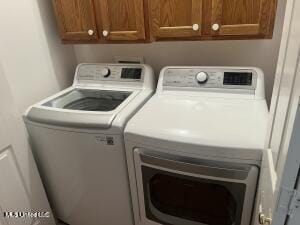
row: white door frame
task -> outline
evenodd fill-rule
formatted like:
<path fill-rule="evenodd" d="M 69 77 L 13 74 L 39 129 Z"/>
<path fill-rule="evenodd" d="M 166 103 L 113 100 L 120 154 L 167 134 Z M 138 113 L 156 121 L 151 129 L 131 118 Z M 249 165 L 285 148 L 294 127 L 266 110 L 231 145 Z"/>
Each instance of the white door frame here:
<path fill-rule="evenodd" d="M 273 225 L 283 225 L 286 221 L 289 204 L 292 196 L 292 192 L 283 191 L 288 189 L 293 190 L 295 185 L 296 177 L 295 173 L 298 174 L 297 164 L 300 160 L 294 153 L 294 143 L 297 139 L 292 139 L 293 135 L 295 121 L 299 106 L 300 90 L 300 75 L 299 71 L 300 47 L 300 0 L 287 0 L 282 37 L 275 79 L 270 111 L 269 123 L 266 146 L 266 150 L 263 161 L 266 167 L 262 167 L 260 183 L 258 194 L 258 203 L 256 207 L 253 224 L 258 225 L 258 221 L 259 213 L 263 213 L 268 217 L 273 218 Z"/>
<path fill-rule="evenodd" d="M 300 213 L 295 204 L 298 196 L 296 191 L 298 179 L 297 178 L 299 170 L 300 154 L 299 148 L 300 144 L 300 112 L 299 108 L 300 90 L 300 73 L 299 69 L 300 61 L 300 0 L 288 0 L 287 2 L 283 32 L 276 74 L 270 112 L 269 130 L 267 147 L 272 150 L 277 181 L 273 197 L 274 202 L 271 211 L 271 217 L 273 214 L 273 225 L 299 225 L 300 221 L 293 223 L 293 218 L 300 218 Z"/>
<path fill-rule="evenodd" d="M 287 0 L 282 37 L 275 78 L 270 110 L 269 125 L 267 139 L 267 147 L 272 150 L 274 165 L 277 172 L 280 171 L 281 155 L 285 153 L 282 152 L 284 132 L 287 124 L 291 103 L 297 71 L 299 58 L 300 34 L 300 14 L 299 16 L 300 6 L 298 0 Z"/>

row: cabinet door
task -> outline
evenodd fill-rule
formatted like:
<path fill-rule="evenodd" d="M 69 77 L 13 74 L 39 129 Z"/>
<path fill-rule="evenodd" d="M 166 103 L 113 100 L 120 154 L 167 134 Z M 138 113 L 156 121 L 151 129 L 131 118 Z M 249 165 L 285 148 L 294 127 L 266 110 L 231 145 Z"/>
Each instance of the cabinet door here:
<path fill-rule="evenodd" d="M 193 37 L 201 35 L 202 11 L 202 0 L 149 0 L 149 6 L 150 20 L 152 35 L 156 38 L 165 38 L 188 37 Z"/>
<path fill-rule="evenodd" d="M 144 4 L 143 0 L 97 0 L 95 1 L 98 13 L 98 17 L 101 21 L 99 24 L 101 23 L 101 32 L 103 37 L 107 40 L 118 40 L 122 41 L 138 40 L 142 40 L 146 38 L 145 32 L 144 11 Z"/>
<path fill-rule="evenodd" d="M 211 23 L 212 35 L 265 35 L 272 34 L 273 28 L 272 19 L 275 15 L 275 5 L 276 1 L 272 0 L 212 0 L 212 19 Z"/>
<path fill-rule="evenodd" d="M 61 36 L 62 40 L 71 41 L 94 40 L 98 39 L 98 34 L 97 29 L 94 9 L 93 0 L 53 0 L 54 7 Z"/>

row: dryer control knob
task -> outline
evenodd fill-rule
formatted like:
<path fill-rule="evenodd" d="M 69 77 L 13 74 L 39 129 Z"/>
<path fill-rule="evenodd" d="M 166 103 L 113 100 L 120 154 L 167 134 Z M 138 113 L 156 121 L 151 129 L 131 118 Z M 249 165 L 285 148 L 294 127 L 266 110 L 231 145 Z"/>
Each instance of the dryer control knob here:
<path fill-rule="evenodd" d="M 109 68 L 106 67 L 101 70 L 101 75 L 104 77 L 109 77 L 111 72 Z"/>
<path fill-rule="evenodd" d="M 196 76 L 196 81 L 197 79 L 198 83 L 203 84 L 207 82 L 208 78 L 208 74 L 205 72 L 199 72 Z"/>

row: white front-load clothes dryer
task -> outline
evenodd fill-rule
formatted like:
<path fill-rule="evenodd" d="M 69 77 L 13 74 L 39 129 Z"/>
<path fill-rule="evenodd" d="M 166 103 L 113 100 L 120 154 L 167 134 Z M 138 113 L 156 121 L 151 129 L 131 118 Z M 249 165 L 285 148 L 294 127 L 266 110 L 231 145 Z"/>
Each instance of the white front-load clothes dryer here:
<path fill-rule="evenodd" d="M 167 67 L 162 70 L 160 76 L 156 93 L 128 123 L 125 130 L 125 142 L 134 214 L 136 225 L 250 225 L 259 173 L 264 146 L 268 111 L 264 93 L 264 79 L 262 71 L 256 68 L 214 67 Z"/>
<path fill-rule="evenodd" d="M 49 200 L 58 220 L 70 225 L 132 225 L 133 223 L 127 168 L 126 164 L 123 134 L 124 128 L 127 122 L 153 94 L 155 82 L 152 69 L 146 65 L 104 64 L 80 64 L 77 68 L 73 85 L 65 90 L 30 107 L 24 115 L 34 153 Z"/>

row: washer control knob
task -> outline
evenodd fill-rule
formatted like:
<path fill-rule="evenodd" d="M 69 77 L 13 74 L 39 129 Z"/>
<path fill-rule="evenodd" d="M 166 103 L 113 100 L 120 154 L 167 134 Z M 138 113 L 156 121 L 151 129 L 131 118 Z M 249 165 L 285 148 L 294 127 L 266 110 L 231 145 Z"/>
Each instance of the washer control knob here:
<path fill-rule="evenodd" d="M 111 73 L 110 69 L 106 67 L 101 70 L 101 75 L 104 77 L 109 77 Z"/>
<path fill-rule="evenodd" d="M 199 72 L 196 76 L 196 81 L 197 79 L 198 83 L 203 84 L 207 82 L 208 78 L 208 74 L 207 73 L 202 71 L 203 72 Z"/>

